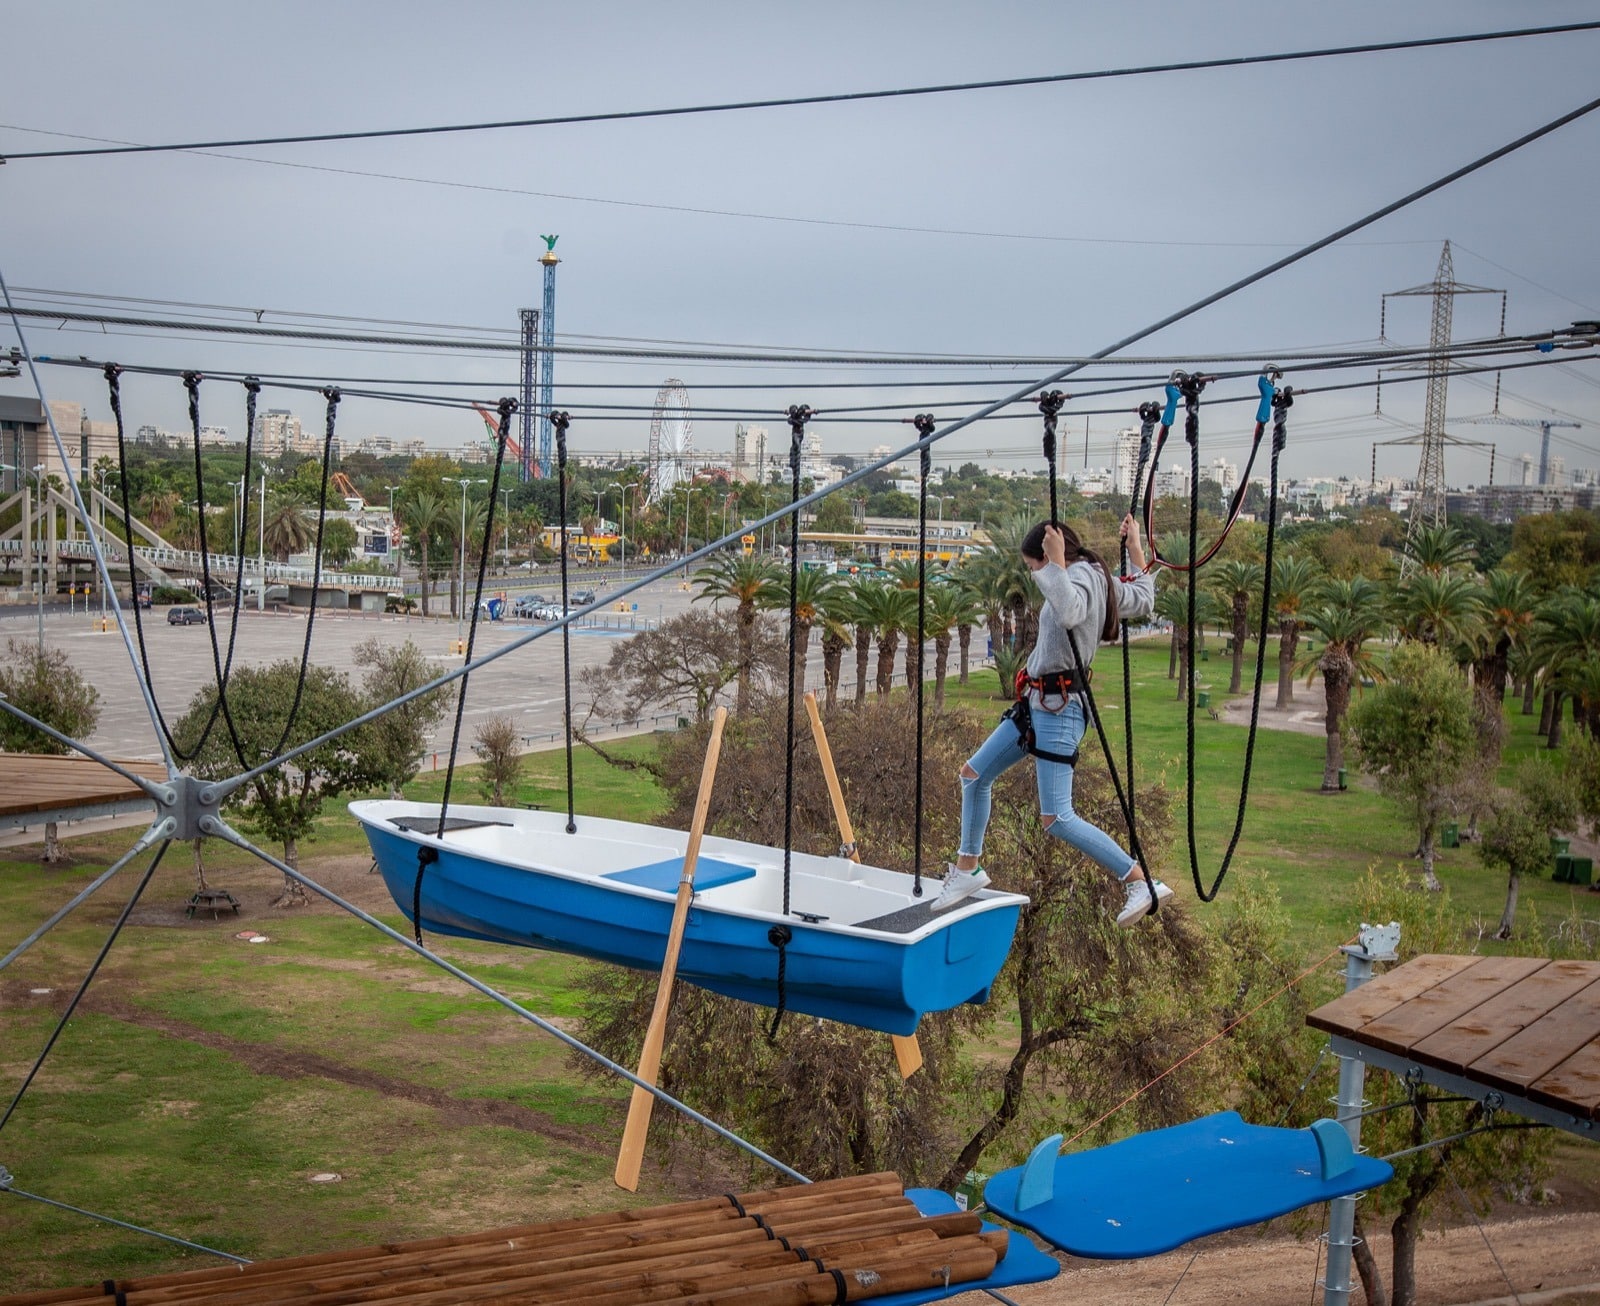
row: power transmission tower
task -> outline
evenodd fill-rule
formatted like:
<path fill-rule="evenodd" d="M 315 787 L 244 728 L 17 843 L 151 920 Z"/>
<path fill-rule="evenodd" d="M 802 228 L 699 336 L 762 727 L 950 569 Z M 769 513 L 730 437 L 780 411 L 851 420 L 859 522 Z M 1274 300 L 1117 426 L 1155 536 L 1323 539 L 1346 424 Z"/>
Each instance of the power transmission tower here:
<path fill-rule="evenodd" d="M 1453 364 L 1449 357 L 1454 297 L 1460 294 L 1498 294 L 1502 296 L 1501 328 L 1504 332 L 1505 291 L 1465 284 L 1455 281 L 1450 243 L 1446 240 L 1433 282 L 1384 295 L 1380 320 L 1380 339 L 1385 337 L 1387 298 L 1428 295 L 1433 299 L 1428 368 L 1428 381 L 1423 428 L 1420 436 L 1388 443 L 1419 443 L 1421 448 L 1416 494 L 1411 503 L 1402 571 L 1408 570 L 1414 539 L 1420 530 L 1445 524 L 1444 444 L 1463 443 L 1448 436 L 1444 430 L 1448 379 Z"/>

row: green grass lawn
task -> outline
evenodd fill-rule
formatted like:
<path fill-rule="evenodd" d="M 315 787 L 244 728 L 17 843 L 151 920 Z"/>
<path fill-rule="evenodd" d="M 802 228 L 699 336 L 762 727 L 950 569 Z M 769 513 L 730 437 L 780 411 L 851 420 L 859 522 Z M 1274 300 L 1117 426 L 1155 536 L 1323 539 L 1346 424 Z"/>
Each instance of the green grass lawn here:
<path fill-rule="evenodd" d="M 273 939 L 263 948 L 240 942 L 228 920 L 186 922 L 171 909 L 190 892 L 189 850 L 175 846 L 148 891 L 169 918 L 131 923 L 16 1115 L 0 1133 L 0 1160 L 23 1189 L 255 1257 L 435 1234 L 615 1206 L 627 1200 L 609 1181 L 627 1095 L 614 1084 L 578 1076 L 562 1047 L 353 919 L 327 910 L 252 917 Z M 1319 956 L 1355 931 L 1355 883 L 1369 866 L 1405 865 L 1414 839 L 1390 804 L 1355 777 L 1347 793 L 1321 796 L 1322 737 L 1262 729 L 1245 825 L 1232 874 L 1272 882 L 1306 957 Z M 208 1259 L 15 1197 L 0 1200 L 0 1292 L 210 1264 Z M 38 1054 L 64 994 L 77 985 L 133 882 L 128 872 L 0 977 L 0 1111 Z M 0 864 L 0 952 L 128 846 L 127 831 L 71 840 L 72 867 L 50 871 L 16 854 Z M 1134 717 L 1140 780 L 1162 778 L 1183 809 L 1186 716 L 1166 675 L 1166 648 L 1152 641 L 1133 651 Z M 448 958 L 550 1019 L 569 1020 L 579 1009 L 575 962 L 549 953 L 432 939 Z M 1246 731 L 1201 713 L 1196 723 L 1196 847 L 1206 883 L 1215 875 L 1236 808 Z M 614 769 L 582 748 L 574 756 L 578 810 L 649 822 L 666 807 L 648 773 Z M 366 840 L 335 803 L 300 850 L 306 870 L 362 875 Z M 1505 887 L 1465 848 L 1442 852 L 1438 870 L 1458 904 L 1493 928 Z M 265 893 L 280 877 L 240 850 L 208 844 L 205 858 L 213 883 Z M 565 807 L 564 755 L 558 751 L 532 755 L 512 802 Z M 1523 885 L 1522 919 L 1532 928 L 1588 908 L 1588 894 L 1543 880 Z M 1121 764 L 1121 661 L 1108 649 L 1097 661 L 1096 687 Z M 1000 709 L 993 671 L 980 670 L 951 699 L 993 718 Z M 1513 711 L 1507 765 L 1535 750 L 1534 721 Z M 668 1200 L 690 1185 L 650 1170 L 637 1202 Z M 1156 866 L 1189 899 L 1186 840 Z M 412 798 L 438 800 L 445 775 L 429 771 L 408 788 Z M 473 769 L 458 773 L 451 801 L 481 802 Z M 655 745 L 648 736 L 607 746 L 625 756 L 645 756 Z M 1202 678 L 1225 685 L 1225 663 L 1201 663 Z M 373 903 L 383 920 L 402 928 L 401 915 L 385 900 Z M 322 1171 L 340 1175 L 339 1183 L 312 1183 Z"/>

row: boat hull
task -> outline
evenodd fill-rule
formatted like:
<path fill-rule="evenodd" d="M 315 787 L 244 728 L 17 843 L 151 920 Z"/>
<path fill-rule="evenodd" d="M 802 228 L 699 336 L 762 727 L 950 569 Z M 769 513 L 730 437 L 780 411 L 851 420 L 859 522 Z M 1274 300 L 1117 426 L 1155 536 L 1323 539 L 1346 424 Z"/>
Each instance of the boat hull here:
<path fill-rule="evenodd" d="M 783 999 L 788 1010 L 902 1035 L 912 1033 L 923 1013 L 985 1000 L 1005 958 L 1024 899 L 1007 894 L 930 918 L 927 926 L 898 934 L 844 923 L 840 914 L 816 922 L 760 907 L 761 884 L 737 882 L 732 885 L 699 892 L 690 909 L 678 964 L 679 978 L 726 996 L 771 1007 L 779 1004 L 778 950 L 768 933 L 776 926 L 788 926 Z M 522 844 L 530 853 L 517 864 L 456 843 L 474 838 L 472 831 L 439 839 L 397 827 L 383 808 L 429 809 L 413 804 L 353 804 L 390 893 L 409 920 L 418 891 L 419 851 L 425 847 L 438 855 L 425 868 L 420 887 L 420 917 L 424 931 L 487 941 L 546 948 L 652 972 L 661 968 L 676 899 L 661 876 L 655 888 L 617 882 L 603 873 L 573 873 L 569 861 L 583 858 L 583 842 L 537 819 L 550 814 L 481 808 L 451 809 L 512 822 L 492 836 L 499 847 Z M 927 914 L 928 895 L 913 897 L 910 876 L 872 870 L 868 911 L 892 901 L 881 877 L 905 882 L 901 901 L 912 914 Z M 590 819 L 579 825 L 604 824 L 608 838 L 619 829 L 644 832 L 681 858 L 682 834 Z M 702 856 L 772 858 L 773 850 L 723 840 Z M 753 883 L 774 868 L 758 864 L 738 874 Z M 853 898 L 848 882 L 833 893 L 841 902 Z M 743 901 L 720 905 L 717 896 L 737 896 Z M 796 892 L 796 909 L 808 906 Z"/>

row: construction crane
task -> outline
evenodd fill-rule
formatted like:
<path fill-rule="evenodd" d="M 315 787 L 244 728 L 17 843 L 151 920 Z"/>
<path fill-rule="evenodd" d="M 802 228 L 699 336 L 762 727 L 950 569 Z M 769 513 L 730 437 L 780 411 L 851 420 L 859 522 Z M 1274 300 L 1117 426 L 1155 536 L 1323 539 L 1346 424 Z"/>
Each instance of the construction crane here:
<path fill-rule="evenodd" d="M 349 476 L 340 470 L 331 474 L 330 482 L 334 490 L 346 503 L 347 508 L 353 511 L 364 509 L 368 506 L 366 501 L 356 488 Z"/>
<path fill-rule="evenodd" d="M 500 436 L 499 424 L 495 415 L 475 402 L 472 406 L 484 422 L 492 441 L 498 442 Z M 522 447 L 516 438 L 507 431 L 506 438 L 506 448 L 519 465 L 523 459 Z"/>
<path fill-rule="evenodd" d="M 1557 421 L 1545 419 L 1508 418 L 1497 411 L 1490 414 L 1457 420 L 1469 423 L 1489 423 L 1540 429 L 1542 434 L 1537 485 L 1544 486 L 1549 484 L 1550 433 L 1553 428 L 1581 429 L 1582 424 L 1574 421 Z"/>

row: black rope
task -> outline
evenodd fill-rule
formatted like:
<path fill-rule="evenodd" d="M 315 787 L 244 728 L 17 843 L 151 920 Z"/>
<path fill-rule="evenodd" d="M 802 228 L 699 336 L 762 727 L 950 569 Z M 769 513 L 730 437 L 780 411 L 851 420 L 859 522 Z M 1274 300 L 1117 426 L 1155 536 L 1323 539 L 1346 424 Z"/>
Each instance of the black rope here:
<path fill-rule="evenodd" d="M 1134 728 L 1129 623 L 1125 620 L 1120 622 L 1125 748 L 1125 771 L 1127 779 L 1127 819 L 1131 842 L 1135 840 L 1136 800 L 1134 749 Z M 1146 469 L 1150 462 L 1153 432 L 1160 413 L 1159 405 L 1147 402 L 1138 409 L 1141 425 L 1139 449 L 1127 516 L 1133 517 L 1137 511 Z M 1126 537 L 1121 537 L 1119 554 L 1119 575 L 1127 575 L 1129 560 Z"/>
<path fill-rule="evenodd" d="M 925 687 L 923 663 L 927 593 L 926 557 L 928 549 L 927 534 L 927 510 L 928 484 L 931 467 L 931 448 L 925 445 L 920 452 L 919 493 L 917 650 L 916 660 L 917 670 L 914 687 L 916 725 L 913 848 L 914 854 L 913 896 L 922 897 L 924 781 Z M 920 413 L 913 420 L 914 428 L 924 437 L 932 433 L 937 420 L 931 413 Z"/>
<path fill-rule="evenodd" d="M 1267 625 L 1271 612 L 1275 531 L 1278 508 L 1279 461 L 1286 444 L 1286 416 L 1293 403 L 1293 389 L 1286 387 L 1271 394 L 1269 402 L 1263 385 L 1263 407 L 1270 405 L 1272 417 L 1272 444 L 1270 462 L 1267 529 L 1265 545 L 1262 604 L 1252 702 L 1238 806 L 1230 839 L 1209 892 L 1201 883 L 1195 837 L 1195 602 L 1197 569 L 1189 571 L 1188 612 L 1189 669 L 1186 754 L 1187 772 L 1186 814 L 1191 876 L 1200 901 L 1213 902 L 1231 865 L 1241 834 L 1246 812 L 1264 677 Z M 1192 467 L 1198 468 L 1198 392 L 1196 387 L 1190 421 L 1195 431 L 1191 456 Z M 1191 498 L 1191 543 L 1194 538 L 1195 505 Z"/>
<path fill-rule="evenodd" d="M 1245 55 L 1054 74 L 863 91 L 535 118 L 397 128 L 150 145 L 124 144 L 75 149 L 11 153 L 0 159 L 17 160 L 227 149 L 271 145 L 302 144 L 582 124 L 865 101 L 1098 80 L 1178 72 L 1252 66 L 1475 43 L 1600 29 L 1600 20 L 1539 27 L 1511 29 L 1253 55 Z"/>
<path fill-rule="evenodd" d="M 326 402 L 325 431 L 319 494 L 317 525 L 314 544 L 314 565 L 312 590 L 295 690 L 289 713 L 278 741 L 271 751 L 275 757 L 285 746 L 293 729 L 301 705 L 306 680 L 321 583 L 323 541 L 327 510 L 327 493 L 331 470 L 332 454 L 337 409 L 341 396 L 339 388 L 330 386 L 321 391 Z M 266 579 L 262 573 L 263 594 Z"/>
<path fill-rule="evenodd" d="M 495 509 L 511 418 L 518 404 L 511 398 L 501 398 L 498 403 L 499 422 L 495 463 L 491 478 L 484 534 L 478 562 L 467 641 L 464 653 L 464 665 L 471 665 L 477 626 L 493 532 Z M 438 822 L 435 837 L 442 840 L 446 830 L 447 813 L 458 755 L 459 743 L 470 676 L 470 672 L 460 678 L 449 754 Z M 459 545 L 464 553 L 468 543 L 464 535 Z M 468 598 L 464 592 L 459 595 L 459 602 L 464 605 Z M 418 892 L 422 872 L 419 865 Z"/>
<path fill-rule="evenodd" d="M 145 872 L 118 917 L 100 950 L 49 1037 L 35 1062 L 29 1070 L 4 1114 L 0 1116 L 0 1130 L 4 1129 L 59 1038 L 107 956 L 172 842 L 168 839 L 162 841 Z"/>
<path fill-rule="evenodd" d="M 795 741 L 795 720 L 797 708 L 797 625 L 799 558 L 799 512 L 790 513 L 788 624 L 788 661 L 785 775 L 782 915 L 788 917 L 791 909 Z M 790 405 L 786 413 L 792 434 L 789 461 L 791 477 L 791 503 L 797 503 L 800 497 L 800 467 L 805 425 L 814 414 L 809 405 Z M 775 1041 L 786 1006 L 786 948 L 793 935 L 787 926 L 775 926 L 769 932 L 769 939 L 778 950 L 777 969 L 778 1002 L 767 1036 L 769 1043 Z"/>
<path fill-rule="evenodd" d="M 1060 522 L 1058 503 L 1057 474 L 1057 443 L 1056 439 L 1057 419 L 1061 409 L 1069 396 L 1058 390 L 1051 390 L 1040 395 L 1037 401 L 1038 407 L 1043 417 L 1043 452 L 1048 472 L 1049 502 L 1049 521 L 1056 524 Z"/>
<path fill-rule="evenodd" d="M 560 527 L 560 563 L 562 614 L 566 616 L 569 609 L 567 467 L 567 433 L 571 419 L 567 411 L 555 411 L 548 416 L 555 433 Z M 572 701 L 570 645 L 570 624 L 562 624 L 565 753 L 566 761 L 567 813 L 566 833 L 576 833 L 572 735 Z"/>

